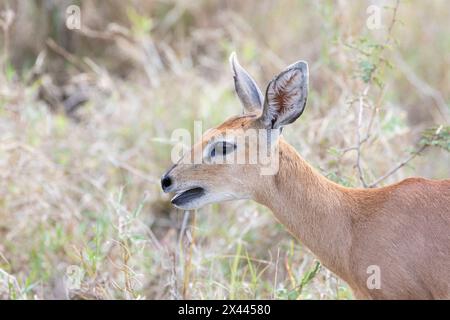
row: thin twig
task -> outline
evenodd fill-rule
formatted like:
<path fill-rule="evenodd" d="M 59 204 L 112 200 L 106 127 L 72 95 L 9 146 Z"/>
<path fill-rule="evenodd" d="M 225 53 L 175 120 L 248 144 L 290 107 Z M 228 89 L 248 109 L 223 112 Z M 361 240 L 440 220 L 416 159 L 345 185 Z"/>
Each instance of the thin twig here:
<path fill-rule="evenodd" d="M 192 259 L 192 255 L 193 249 L 195 242 L 195 229 L 196 219 L 195 210 L 192 214 L 192 222 L 191 226 L 190 231 L 187 235 L 187 237 L 189 241 L 187 247 L 188 253 L 187 251 L 187 255 L 185 258 L 184 270 L 183 279 L 183 289 L 182 293 L 183 299 L 189 299 L 188 292 L 190 281 L 191 271 Z"/>
<path fill-rule="evenodd" d="M 423 152 L 426 148 L 430 146 L 430 143 L 425 143 L 419 148 L 413 152 L 412 152 L 410 156 L 395 166 L 384 175 L 380 177 L 369 185 L 370 188 L 374 187 L 382 181 L 384 180 L 393 174 L 398 170 Z M 433 136 L 433 139 L 439 137 L 439 135 L 442 129 L 443 129 L 443 124 L 436 129 L 436 130 Z"/>
<path fill-rule="evenodd" d="M 364 90 L 363 94 L 360 94 L 358 100 L 359 104 L 358 119 L 356 132 L 357 138 L 357 146 L 347 148 L 343 150 L 343 154 L 344 153 L 351 150 L 356 150 L 357 154 L 356 165 L 358 172 L 359 179 L 364 188 L 369 187 L 369 184 L 365 181 L 362 166 L 362 160 L 361 149 L 363 144 L 368 141 L 371 135 L 371 131 L 374 120 L 378 110 L 378 107 L 381 101 L 381 95 L 380 95 L 376 106 L 373 107 L 365 137 L 363 139 L 361 136 L 362 118 L 363 114 L 364 100 L 362 100 L 366 97 L 371 84 L 371 80 L 368 85 Z M 396 18 L 399 5 L 399 0 L 397 0 L 395 5 L 393 8 L 393 14 L 392 19 L 389 26 L 386 39 L 385 44 L 381 49 L 378 60 L 385 63 L 387 62 L 382 56 L 381 58 L 381 53 L 385 48 L 391 41 L 393 28 L 397 20 Z M 363 51 L 359 50 L 362 54 L 371 55 Z M 375 71 L 378 67 L 378 65 L 375 65 Z"/>
<path fill-rule="evenodd" d="M 184 263 L 183 268 L 183 277 L 182 290 L 181 294 L 183 299 L 186 299 L 186 294 L 187 290 L 186 285 L 186 275 L 187 269 L 186 260 L 187 260 L 184 254 L 184 249 L 183 240 L 186 233 L 186 231 L 188 224 L 190 216 L 190 211 L 186 210 L 184 213 L 182 224 L 180 229 L 178 238 L 179 248 L 179 255 L 180 259 L 179 260 Z"/>
<path fill-rule="evenodd" d="M 277 251 L 277 256 L 275 264 L 275 271 L 273 287 L 273 299 L 276 299 L 277 295 L 276 289 L 277 291 L 278 273 L 278 265 L 280 257 L 280 249 L 278 246 Z"/>
<path fill-rule="evenodd" d="M 49 38 L 46 41 L 46 45 L 54 52 L 76 67 L 80 71 L 85 72 L 89 72 L 90 70 L 89 66 L 87 65 L 82 61 L 62 47 L 57 44 L 53 39 Z"/>
<path fill-rule="evenodd" d="M 132 36 L 129 31 L 125 28 L 119 25 L 114 23 L 110 23 L 107 27 L 105 31 L 100 31 L 92 29 L 84 25 L 82 29 L 75 30 L 80 34 L 86 37 L 99 40 L 110 41 L 115 41 L 119 36 L 126 39 L 132 41 Z"/>
<path fill-rule="evenodd" d="M 179 238 L 179 243 L 181 247 L 182 243 L 182 242 L 185 232 L 189 219 L 190 215 L 190 211 L 188 210 L 187 209 L 184 213 L 182 224 L 180 229 Z"/>
<path fill-rule="evenodd" d="M 429 145 L 423 145 L 418 149 L 411 153 L 411 155 L 399 163 L 391 169 L 385 174 L 377 179 L 373 182 L 368 185 L 369 188 L 373 188 L 375 187 L 381 182 L 386 179 L 408 163 L 425 150 Z"/>
<path fill-rule="evenodd" d="M 356 133 L 357 135 L 357 149 L 356 147 L 357 155 L 356 166 L 358 170 L 359 179 L 364 187 L 366 188 L 367 184 L 365 180 L 363 175 L 363 171 L 361 165 L 361 147 L 362 143 L 361 136 L 361 132 L 363 109 L 363 99 L 362 95 L 360 95 L 359 100 L 359 104 L 358 121 Z"/>
<path fill-rule="evenodd" d="M 392 31 L 396 21 L 397 21 L 396 16 L 397 18 L 397 13 L 399 6 L 400 0 L 397 0 L 395 6 L 393 8 L 393 16 L 390 24 L 388 28 L 388 39 L 387 43 L 389 43 L 392 33 Z"/>

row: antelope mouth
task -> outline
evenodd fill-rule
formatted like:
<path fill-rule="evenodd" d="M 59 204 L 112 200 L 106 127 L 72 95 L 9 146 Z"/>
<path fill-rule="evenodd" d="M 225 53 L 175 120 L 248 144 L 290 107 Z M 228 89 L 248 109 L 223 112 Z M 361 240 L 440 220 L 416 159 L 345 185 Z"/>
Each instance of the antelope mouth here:
<path fill-rule="evenodd" d="M 196 187 L 189 189 L 179 192 L 172 198 L 171 203 L 178 207 L 189 203 L 205 195 L 205 189 L 200 187 Z"/>

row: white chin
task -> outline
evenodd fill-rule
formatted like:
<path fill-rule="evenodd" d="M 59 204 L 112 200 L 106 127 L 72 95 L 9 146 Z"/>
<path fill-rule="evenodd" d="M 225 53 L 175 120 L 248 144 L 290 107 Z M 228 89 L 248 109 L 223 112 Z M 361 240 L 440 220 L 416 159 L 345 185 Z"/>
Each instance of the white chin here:
<path fill-rule="evenodd" d="M 183 202 L 183 201 L 180 202 L 172 200 L 172 204 L 177 208 L 183 210 L 192 210 L 199 209 L 204 206 L 208 204 L 216 203 L 225 201 L 234 200 L 238 198 L 228 194 L 204 194 L 204 195 L 197 197 L 199 198 L 192 199 L 188 201 Z"/>
<path fill-rule="evenodd" d="M 198 209 L 204 206 L 207 203 L 201 203 L 198 201 L 193 200 L 193 201 L 187 203 L 179 204 L 172 204 L 177 208 L 183 210 L 193 210 Z"/>

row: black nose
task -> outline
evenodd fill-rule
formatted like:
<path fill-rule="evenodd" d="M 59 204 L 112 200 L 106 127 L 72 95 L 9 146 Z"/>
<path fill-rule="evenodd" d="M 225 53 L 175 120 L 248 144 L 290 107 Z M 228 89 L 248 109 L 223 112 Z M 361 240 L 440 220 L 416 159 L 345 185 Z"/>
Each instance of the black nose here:
<path fill-rule="evenodd" d="M 172 180 L 169 175 L 168 177 L 167 175 L 165 176 L 161 179 L 161 184 L 163 191 L 166 191 L 172 184 Z"/>

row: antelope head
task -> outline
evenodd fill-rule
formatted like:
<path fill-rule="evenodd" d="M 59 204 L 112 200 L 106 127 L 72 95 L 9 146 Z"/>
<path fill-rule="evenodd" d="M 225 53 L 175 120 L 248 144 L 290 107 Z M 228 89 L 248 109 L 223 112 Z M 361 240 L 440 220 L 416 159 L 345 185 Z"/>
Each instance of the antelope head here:
<path fill-rule="evenodd" d="M 271 80 L 267 86 L 264 97 L 256 83 L 248 73 L 241 67 L 234 53 L 230 57 L 230 62 L 234 78 L 235 90 L 243 106 L 244 114 L 228 119 L 220 125 L 207 131 L 198 142 L 194 144 L 190 150 L 186 152 L 178 162 L 163 175 L 161 182 L 163 191 L 175 194 L 171 202 L 178 208 L 188 210 L 198 208 L 210 203 L 232 200 L 254 198 L 256 190 L 270 174 L 276 174 L 276 170 L 263 171 L 270 164 L 277 163 L 279 139 L 281 131 L 284 126 L 293 122 L 301 115 L 306 105 L 308 86 L 308 67 L 306 62 L 299 61 L 291 65 Z"/>

